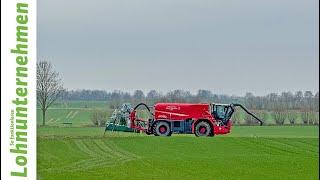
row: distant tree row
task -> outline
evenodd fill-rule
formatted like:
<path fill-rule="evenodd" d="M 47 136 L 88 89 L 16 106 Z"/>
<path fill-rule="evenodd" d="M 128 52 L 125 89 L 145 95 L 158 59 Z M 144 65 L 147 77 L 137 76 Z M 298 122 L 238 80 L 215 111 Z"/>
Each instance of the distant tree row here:
<path fill-rule="evenodd" d="M 193 103 L 204 102 L 229 103 L 239 103 L 244 104 L 247 108 L 255 110 L 264 110 L 278 112 L 289 110 L 309 111 L 319 112 L 319 91 L 314 94 L 310 91 L 298 91 L 294 93 L 290 92 L 283 92 L 279 94 L 275 93 L 271 93 L 264 96 L 256 96 L 251 93 L 246 93 L 246 96 L 234 96 L 214 94 L 214 93 L 208 90 L 198 90 L 196 94 L 193 94 L 188 91 L 182 90 L 174 90 L 164 94 L 153 89 L 146 94 L 141 90 L 137 90 L 132 93 L 120 91 L 109 92 L 100 90 L 73 90 L 71 91 L 64 91 L 61 97 L 65 100 L 90 100 L 105 101 L 113 108 L 117 107 L 123 103 L 130 102 L 128 103 L 136 104 L 142 102 L 152 105 L 157 102 L 195 102 Z"/>
<path fill-rule="evenodd" d="M 297 124 L 310 125 L 318 125 L 319 123 L 319 112 L 313 111 L 308 111 L 290 110 L 280 111 L 276 110 L 272 111 L 260 110 L 253 110 L 252 112 L 265 121 L 265 125 L 281 125 L 288 124 L 293 125 Z M 258 124 L 256 120 L 251 116 L 247 114 L 240 111 L 236 111 L 233 116 L 232 119 L 234 124 L 239 125 L 256 125 Z"/>

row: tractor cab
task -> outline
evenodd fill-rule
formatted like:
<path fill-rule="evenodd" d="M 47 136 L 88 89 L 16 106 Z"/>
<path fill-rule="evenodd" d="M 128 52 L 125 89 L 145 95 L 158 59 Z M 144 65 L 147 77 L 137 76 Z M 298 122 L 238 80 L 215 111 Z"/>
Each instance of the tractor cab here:
<path fill-rule="evenodd" d="M 234 112 L 234 108 L 229 104 L 213 104 L 211 105 L 212 109 L 212 114 L 216 120 L 223 123 L 223 125 L 227 125 L 227 124 L 231 117 Z"/>

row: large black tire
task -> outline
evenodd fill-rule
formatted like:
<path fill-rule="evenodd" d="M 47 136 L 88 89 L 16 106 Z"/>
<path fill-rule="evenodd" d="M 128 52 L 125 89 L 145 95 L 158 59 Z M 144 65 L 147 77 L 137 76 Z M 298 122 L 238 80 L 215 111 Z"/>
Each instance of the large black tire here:
<path fill-rule="evenodd" d="M 153 132 L 155 136 L 171 136 L 172 133 L 169 123 L 165 121 L 159 121 L 155 123 L 153 127 Z"/>
<path fill-rule="evenodd" d="M 204 121 L 200 121 L 200 122 L 196 124 L 195 129 L 195 135 L 198 137 L 203 137 L 212 136 L 212 129 L 209 123 Z"/>

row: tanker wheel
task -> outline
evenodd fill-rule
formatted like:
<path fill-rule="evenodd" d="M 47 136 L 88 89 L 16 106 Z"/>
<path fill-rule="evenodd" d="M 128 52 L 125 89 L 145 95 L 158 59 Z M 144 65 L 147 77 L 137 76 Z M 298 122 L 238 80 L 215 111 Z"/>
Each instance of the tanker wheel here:
<path fill-rule="evenodd" d="M 148 135 L 151 135 L 152 133 L 148 131 L 144 132 Z"/>
<path fill-rule="evenodd" d="M 209 123 L 205 122 L 206 121 L 202 121 L 198 123 L 197 124 L 195 128 L 195 135 L 198 137 L 203 137 L 210 136 L 211 134 L 212 129 Z"/>
<path fill-rule="evenodd" d="M 154 126 L 153 131 L 155 136 L 171 136 L 172 133 L 171 130 L 169 123 L 168 123 L 164 121 L 158 121 Z"/>

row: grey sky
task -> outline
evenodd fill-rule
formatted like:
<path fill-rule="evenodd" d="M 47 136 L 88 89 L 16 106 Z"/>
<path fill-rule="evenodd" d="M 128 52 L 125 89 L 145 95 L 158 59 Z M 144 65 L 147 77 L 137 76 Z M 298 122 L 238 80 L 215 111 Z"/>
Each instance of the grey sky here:
<path fill-rule="evenodd" d="M 38 3 L 38 58 L 49 58 L 63 77 L 66 89 L 102 89 L 110 91 L 116 89 L 127 91 L 138 89 L 146 90 L 155 89 L 164 92 L 173 89 L 184 89 L 194 92 L 198 89 L 209 89 L 216 93 L 243 95 L 247 91 L 260 95 L 272 92 L 304 90 L 318 91 L 319 64 L 318 39 L 319 16 L 318 0 L 182 0 L 50 0 L 40 1 Z"/>

